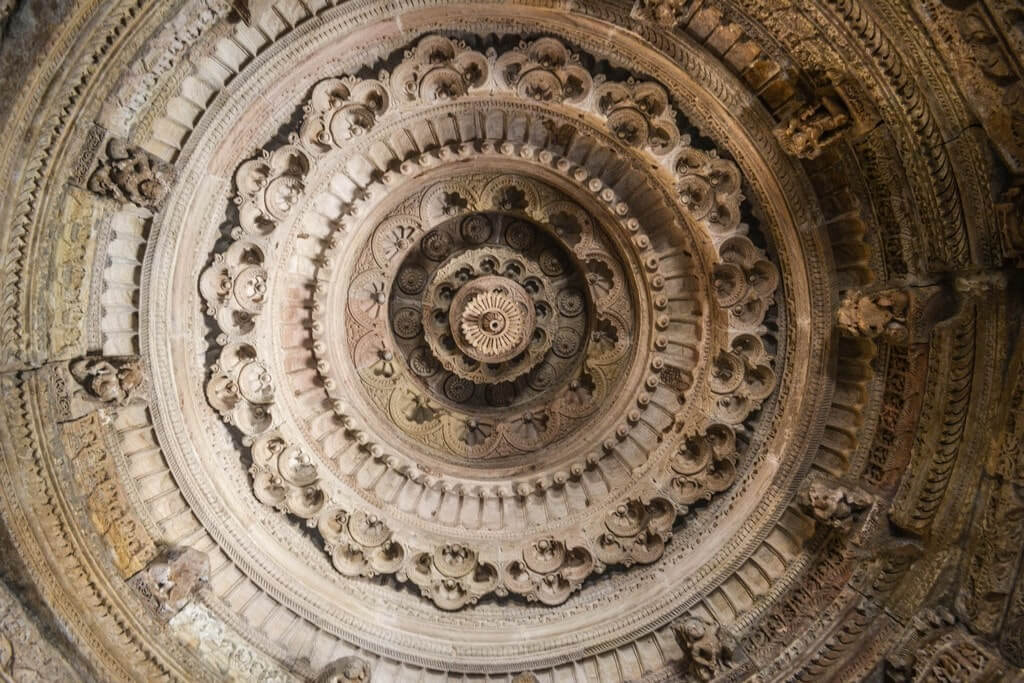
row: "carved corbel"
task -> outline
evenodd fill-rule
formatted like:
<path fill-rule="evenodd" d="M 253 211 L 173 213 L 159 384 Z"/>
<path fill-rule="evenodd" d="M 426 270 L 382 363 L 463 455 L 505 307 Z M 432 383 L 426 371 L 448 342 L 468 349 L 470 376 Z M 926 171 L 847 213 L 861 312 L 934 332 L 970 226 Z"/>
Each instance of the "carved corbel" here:
<path fill-rule="evenodd" d="M 350 656 L 335 660 L 326 665 L 316 677 L 315 683 L 371 683 L 371 673 L 369 665 L 361 658 Z"/>
<path fill-rule="evenodd" d="M 837 315 L 837 324 L 841 333 L 848 336 L 884 341 L 899 346 L 926 343 L 932 331 L 936 326 L 950 318 L 957 310 L 956 298 L 950 288 L 940 285 L 892 286 L 868 291 L 852 290 L 844 294 Z"/>
<path fill-rule="evenodd" d="M 132 357 L 121 358 L 113 357 L 89 357 L 72 361 L 69 365 L 70 372 L 88 396 L 97 401 L 110 404 L 125 405 L 136 395 L 143 382 L 143 375 L 139 359 Z"/>
<path fill-rule="evenodd" d="M 637 0 L 632 13 L 634 18 L 655 23 L 668 28 L 674 28 L 685 22 L 687 9 L 692 0 Z"/>
<path fill-rule="evenodd" d="M 719 625 L 700 616 L 690 615 L 679 620 L 672 625 L 672 629 L 684 655 L 683 664 L 688 674 L 700 680 L 708 681 L 723 673 L 730 664 L 734 655 L 735 643 L 732 637 L 721 629 Z"/>
<path fill-rule="evenodd" d="M 50 380 L 59 414 L 58 420 L 73 419 L 87 414 L 99 408 L 114 408 L 127 405 L 143 398 L 144 377 L 139 359 L 135 357 L 114 357 L 90 356 L 71 361 L 65 365 L 52 366 Z"/>
<path fill-rule="evenodd" d="M 832 482 L 816 479 L 807 484 L 797 497 L 798 506 L 807 514 L 813 517 L 818 524 L 845 532 L 849 530 L 862 512 L 870 506 L 871 500 L 867 495 Z"/>
<path fill-rule="evenodd" d="M 129 144 L 123 140 L 115 138 L 109 141 L 105 155 L 89 179 L 87 185 L 88 189 L 95 194 L 155 211 L 166 195 L 170 183 L 171 171 L 167 164 L 158 160 L 142 149 Z"/>
<path fill-rule="evenodd" d="M 160 615 L 169 617 L 181 610 L 209 584 L 210 576 L 210 565 L 208 555 L 190 547 L 174 547 L 166 548 L 142 571 L 132 578 L 131 583 L 150 600 Z"/>
<path fill-rule="evenodd" d="M 966 2 L 962 0 L 942 0 L 944 4 L 956 13 L 947 19 L 951 36 L 954 26 L 960 40 L 955 42 L 957 68 L 965 89 L 966 101 L 972 108 L 1004 164 L 1016 173 L 1022 173 L 1024 154 L 1024 46 L 1021 41 L 1020 23 L 1024 14 L 1019 7 L 1019 3 L 994 1 Z"/>
<path fill-rule="evenodd" d="M 787 154 L 802 159 L 814 159 L 821 155 L 826 148 L 835 143 L 852 128 L 852 120 L 849 110 L 837 95 L 822 95 L 815 101 L 799 110 L 774 131 L 779 143 Z"/>

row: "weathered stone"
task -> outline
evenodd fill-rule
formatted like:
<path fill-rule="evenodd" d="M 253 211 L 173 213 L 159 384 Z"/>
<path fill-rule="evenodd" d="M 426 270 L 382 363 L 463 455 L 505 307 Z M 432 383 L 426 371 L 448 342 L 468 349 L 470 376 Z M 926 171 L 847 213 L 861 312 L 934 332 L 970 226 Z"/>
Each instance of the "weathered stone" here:
<path fill-rule="evenodd" d="M 20 591 L 18 610 L 0 607 L 0 679 L 105 680 L 569 681 L 788 680 L 1013 680 L 1023 662 L 1022 497 L 1021 189 L 1023 12 L 1010 0 L 638 0 L 631 2 L 384 0 L 0 1 L 1 176 L 0 228 L 0 574 Z"/>

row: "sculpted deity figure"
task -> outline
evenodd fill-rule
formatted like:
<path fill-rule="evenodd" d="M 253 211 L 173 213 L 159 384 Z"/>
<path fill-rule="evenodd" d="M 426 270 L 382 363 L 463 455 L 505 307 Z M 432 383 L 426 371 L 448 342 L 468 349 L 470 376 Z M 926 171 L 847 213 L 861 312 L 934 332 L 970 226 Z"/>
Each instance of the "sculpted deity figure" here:
<path fill-rule="evenodd" d="M 88 357 L 71 362 L 69 369 L 72 376 L 92 399 L 108 404 L 125 405 L 135 396 L 143 382 L 143 374 L 138 359 L 132 358 L 125 359 L 96 357 Z"/>
<path fill-rule="evenodd" d="M 168 183 L 165 170 L 142 149 L 128 145 L 124 140 L 112 139 L 108 144 L 107 157 L 100 165 L 88 181 L 89 190 L 100 195 L 152 209 L 158 205 L 166 193 Z"/>
<path fill-rule="evenodd" d="M 823 96 L 816 102 L 804 108 L 792 116 L 786 124 L 776 129 L 775 134 L 786 153 L 801 159 L 815 159 L 830 145 L 836 142 L 851 125 L 850 117 L 845 107 L 836 97 Z"/>
<path fill-rule="evenodd" d="M 689 1 L 690 0 L 641 0 L 641 7 L 651 20 L 663 26 L 671 28 L 677 26 L 680 21 L 682 13 Z"/>
<path fill-rule="evenodd" d="M 840 486 L 832 486 L 822 481 L 812 481 L 800 496 L 799 503 L 802 509 L 813 516 L 818 522 L 834 528 L 847 529 L 852 525 L 856 513 L 864 509 L 869 505 L 869 501 L 861 494 L 850 491 Z"/>
<path fill-rule="evenodd" d="M 677 641 L 684 651 L 690 674 L 701 680 L 708 681 L 720 674 L 732 657 L 733 647 L 732 639 L 726 634 L 722 633 L 718 625 L 696 616 L 689 616 L 673 626 Z"/>
<path fill-rule="evenodd" d="M 329 663 L 316 678 L 316 683 L 370 683 L 370 669 L 365 661 L 356 657 L 345 657 Z"/>
<path fill-rule="evenodd" d="M 968 298 L 986 296 L 985 292 L 1003 287 L 1002 278 L 975 275 L 959 278 L 952 284 L 891 284 L 867 292 L 854 290 L 844 294 L 837 315 L 837 324 L 841 332 L 847 336 L 881 340 L 899 346 L 926 343 L 934 329 L 957 315 Z"/>
<path fill-rule="evenodd" d="M 152 595 L 158 603 L 160 612 L 172 614 L 179 612 L 210 580 L 210 566 L 208 556 L 204 553 L 189 547 L 173 547 L 166 549 L 156 558 L 150 564 L 139 579 L 144 585 L 144 591 Z"/>
<path fill-rule="evenodd" d="M 906 342 L 908 335 L 907 322 L 908 310 L 910 301 L 907 293 L 894 289 L 867 294 L 855 291 L 846 296 L 842 302 L 838 314 L 838 325 L 843 332 L 851 336 L 858 336 L 873 339 L 884 336 L 887 340 L 898 343 Z"/>

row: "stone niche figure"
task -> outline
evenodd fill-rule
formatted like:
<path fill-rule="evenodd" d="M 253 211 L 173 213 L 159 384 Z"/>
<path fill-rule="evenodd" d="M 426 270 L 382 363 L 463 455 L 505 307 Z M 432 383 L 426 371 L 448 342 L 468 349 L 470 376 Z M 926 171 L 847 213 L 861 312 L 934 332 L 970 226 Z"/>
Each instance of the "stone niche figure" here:
<path fill-rule="evenodd" d="M 144 595 L 148 596 L 160 615 L 169 616 L 177 613 L 183 608 L 210 582 L 210 563 L 206 554 L 193 548 L 175 546 L 164 549 L 147 567 L 132 579 L 134 584 Z"/>
<path fill-rule="evenodd" d="M 69 369 L 71 375 L 84 391 L 87 396 L 96 401 L 116 405 L 125 405 L 137 395 L 143 383 L 143 376 L 140 361 L 136 358 L 87 357 L 70 362 Z"/>
<path fill-rule="evenodd" d="M 140 148 L 129 145 L 124 141 L 116 138 L 108 142 L 107 155 L 88 181 L 88 189 L 96 194 L 150 209 L 155 209 L 165 196 L 169 183 L 165 167 Z"/>
<path fill-rule="evenodd" d="M 676 27 L 681 21 L 683 12 L 691 0 L 639 0 L 634 10 L 634 14 L 642 16 L 665 27 L 672 28 Z"/>
<path fill-rule="evenodd" d="M 335 660 L 326 665 L 315 679 L 315 683 L 369 683 L 371 679 L 370 669 L 365 661 L 357 657 L 350 656 Z"/>
<path fill-rule="evenodd" d="M 730 636 L 722 632 L 717 623 L 707 621 L 700 617 L 691 615 L 672 625 L 677 641 L 684 653 L 684 665 L 692 676 L 705 681 L 711 680 L 723 672 L 733 656 L 734 645 Z"/>
<path fill-rule="evenodd" d="M 841 331 L 851 336 L 875 339 L 883 336 L 889 341 L 899 344 L 905 344 L 908 340 L 907 318 L 909 305 L 908 293 L 894 289 L 867 294 L 857 291 L 851 292 L 843 300 L 838 311 L 838 324 Z"/>
<path fill-rule="evenodd" d="M 792 156 L 803 159 L 814 159 L 821 155 L 825 148 L 838 141 L 851 126 L 851 118 L 846 108 L 837 96 L 824 95 L 814 103 L 805 107 L 790 117 L 787 123 L 777 128 L 774 132 L 785 152 Z"/>
<path fill-rule="evenodd" d="M 851 527 L 856 518 L 856 514 L 869 506 L 870 501 L 865 495 L 837 485 L 831 485 L 819 479 L 810 483 L 801 493 L 798 498 L 798 503 L 803 511 L 814 517 L 820 524 L 845 531 Z"/>
<path fill-rule="evenodd" d="M 837 325 L 841 333 L 848 336 L 884 341 L 899 346 L 927 343 L 931 333 L 935 327 L 954 316 L 963 303 L 963 295 L 959 299 L 951 287 L 937 284 L 914 286 L 905 286 L 897 284 L 867 292 L 854 290 L 844 294 L 837 315 Z"/>

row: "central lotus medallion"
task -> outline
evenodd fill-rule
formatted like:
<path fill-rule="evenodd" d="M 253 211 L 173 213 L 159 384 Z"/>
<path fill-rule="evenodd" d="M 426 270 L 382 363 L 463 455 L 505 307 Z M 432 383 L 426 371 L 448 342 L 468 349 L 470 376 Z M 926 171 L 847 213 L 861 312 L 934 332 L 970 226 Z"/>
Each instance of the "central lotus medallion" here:
<path fill-rule="evenodd" d="M 652 81 L 590 77 L 582 58 L 552 38 L 479 50 L 442 36 L 426 36 L 377 78 L 335 77 L 313 85 L 298 131 L 287 142 L 240 166 L 236 174 L 238 227 L 200 283 L 210 311 L 221 329 L 222 348 L 206 390 L 211 404 L 240 431 L 251 451 L 253 488 L 259 500 L 308 521 L 338 571 L 348 576 L 390 575 L 412 583 L 439 607 L 455 610 L 487 596 L 514 594 L 557 605 L 607 566 L 656 563 L 683 517 L 733 484 L 749 432 L 747 423 L 775 387 L 773 321 L 777 271 L 744 222 L 737 165 L 679 131 L 686 120 L 670 106 L 665 88 Z M 231 287 L 250 271 L 259 275 L 260 287 Z"/>

